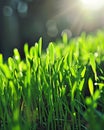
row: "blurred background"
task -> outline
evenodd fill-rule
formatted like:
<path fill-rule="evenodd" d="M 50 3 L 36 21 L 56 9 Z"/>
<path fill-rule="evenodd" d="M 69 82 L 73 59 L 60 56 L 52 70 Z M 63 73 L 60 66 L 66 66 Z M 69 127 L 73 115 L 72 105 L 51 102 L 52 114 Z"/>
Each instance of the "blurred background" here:
<path fill-rule="evenodd" d="M 13 49 L 14 48 L 18 48 L 22 56 L 23 52 L 23 44 L 27 42 L 30 46 L 35 44 L 34 43 L 41 37 L 43 38 L 43 49 L 45 49 L 50 41 L 54 41 L 60 38 L 64 31 L 68 34 L 69 39 L 72 37 L 77 36 L 81 34 L 81 32 L 85 31 L 86 33 L 95 31 L 98 29 L 102 29 L 104 26 L 104 13 L 103 15 L 104 9 L 104 2 L 103 2 L 99 0 L 92 0 L 93 1 L 91 4 L 91 0 L 40 0 L 0 0 L 0 51 L 4 56 L 6 58 L 12 55 Z"/>

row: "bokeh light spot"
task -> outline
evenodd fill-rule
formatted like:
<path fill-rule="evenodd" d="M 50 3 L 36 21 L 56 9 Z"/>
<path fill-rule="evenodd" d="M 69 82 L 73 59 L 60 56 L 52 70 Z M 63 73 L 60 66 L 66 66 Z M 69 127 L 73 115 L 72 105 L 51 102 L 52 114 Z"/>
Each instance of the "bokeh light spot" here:
<path fill-rule="evenodd" d="M 51 37 L 56 37 L 58 33 L 58 28 L 56 22 L 53 20 L 48 20 L 46 24 L 47 32 L 47 34 Z"/>
<path fill-rule="evenodd" d="M 6 16 L 12 16 L 13 12 L 13 9 L 9 6 L 5 5 L 7 6 L 4 6 L 3 11 L 3 15 Z"/>
<path fill-rule="evenodd" d="M 28 9 L 28 6 L 26 2 L 24 2 L 20 1 L 18 4 L 17 8 L 18 12 L 22 14 L 27 13 Z"/>
<path fill-rule="evenodd" d="M 72 37 L 72 33 L 70 29 L 64 29 L 61 34 L 62 36 L 65 32 L 67 34 L 68 38 Z"/>

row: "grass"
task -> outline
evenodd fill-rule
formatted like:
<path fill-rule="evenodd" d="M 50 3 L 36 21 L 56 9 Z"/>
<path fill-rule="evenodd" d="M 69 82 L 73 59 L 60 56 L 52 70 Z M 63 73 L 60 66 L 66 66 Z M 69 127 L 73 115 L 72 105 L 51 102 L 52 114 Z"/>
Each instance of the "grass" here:
<path fill-rule="evenodd" d="M 40 38 L 38 43 L 35 43 L 35 45 L 29 48 L 27 43 L 24 46 L 25 59 L 21 59 L 21 56 L 16 48 L 12 51 L 14 52 L 13 57 L 8 57 L 7 62 L 4 62 L 2 54 L 0 54 L 0 130 L 23 130 L 21 129 L 29 130 L 103 130 L 104 124 L 104 50 L 104 31 L 99 31 L 93 35 L 91 34 L 87 35 L 83 32 L 79 37 L 68 40 L 66 34 L 64 34 L 61 40 L 56 43 L 51 42 L 47 48 L 46 52 L 42 52 L 42 38 Z"/>

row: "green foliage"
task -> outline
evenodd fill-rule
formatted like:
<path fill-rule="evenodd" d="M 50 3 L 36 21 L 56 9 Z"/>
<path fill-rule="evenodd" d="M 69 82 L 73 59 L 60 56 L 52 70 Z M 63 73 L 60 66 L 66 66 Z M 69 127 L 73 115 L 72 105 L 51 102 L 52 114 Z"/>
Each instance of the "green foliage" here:
<path fill-rule="evenodd" d="M 42 52 L 42 38 L 40 38 L 38 43 L 35 43 L 35 45 L 29 48 L 27 42 L 24 46 L 25 59 L 21 59 L 21 57 L 16 47 L 13 51 L 14 53 L 13 57 L 8 57 L 6 64 L 3 60 L 2 54 L 0 54 L 0 130 L 5 130 L 9 129 L 14 130 L 23 130 L 21 129 L 30 130 L 102 130 L 104 125 L 104 71 L 103 67 L 104 59 L 104 37 L 103 39 L 104 32 L 99 31 L 94 35 L 87 35 L 84 33 L 79 37 L 68 40 L 67 35 L 63 34 L 62 40 L 56 44 L 51 42 L 47 48 L 46 52 Z"/>

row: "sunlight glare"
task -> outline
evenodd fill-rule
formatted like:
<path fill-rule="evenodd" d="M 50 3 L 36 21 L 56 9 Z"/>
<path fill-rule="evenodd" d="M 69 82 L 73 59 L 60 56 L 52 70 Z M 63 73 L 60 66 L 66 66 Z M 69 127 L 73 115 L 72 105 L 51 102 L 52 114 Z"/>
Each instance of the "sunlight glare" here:
<path fill-rule="evenodd" d="M 86 8 L 90 10 L 97 10 L 101 9 L 104 5 L 104 0 L 81 0 L 82 4 L 83 4 L 83 8 Z"/>

